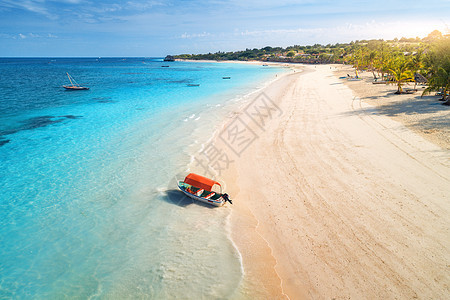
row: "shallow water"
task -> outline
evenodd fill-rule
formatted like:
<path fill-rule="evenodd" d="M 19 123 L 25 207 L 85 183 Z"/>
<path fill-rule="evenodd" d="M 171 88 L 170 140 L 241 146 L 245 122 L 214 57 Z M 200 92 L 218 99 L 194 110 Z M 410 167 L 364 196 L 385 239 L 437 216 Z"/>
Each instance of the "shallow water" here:
<path fill-rule="evenodd" d="M 186 62 L 162 62 L 158 59 L 142 58 L 65 58 L 7 59 L 0 59 L 0 245 L 0 298 L 171 298 L 198 299 L 230 298 L 240 287 L 243 273 L 239 254 L 228 237 L 228 219 L 231 207 L 212 208 L 184 199 L 175 189 L 172 176 L 186 169 L 192 156 L 209 137 L 193 133 L 212 131 L 239 97 L 255 90 L 282 70 L 254 65 Z M 61 86 L 68 83 L 65 72 L 69 72 L 80 84 L 90 86 L 90 91 L 66 91 Z M 188 83 L 199 83 L 200 87 L 187 87 Z M 231 76 L 231 80 L 223 80 L 222 76 Z"/>

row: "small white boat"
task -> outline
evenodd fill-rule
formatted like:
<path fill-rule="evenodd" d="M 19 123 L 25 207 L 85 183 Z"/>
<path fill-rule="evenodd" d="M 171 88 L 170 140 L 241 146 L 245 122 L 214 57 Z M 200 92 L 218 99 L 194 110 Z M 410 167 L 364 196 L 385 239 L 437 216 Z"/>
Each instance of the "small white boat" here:
<path fill-rule="evenodd" d="M 220 183 L 197 174 L 191 173 L 185 177 L 184 181 L 178 181 L 178 186 L 181 191 L 187 196 L 191 198 L 211 205 L 218 206 L 218 207 L 224 205 L 227 201 L 233 204 L 226 193 L 222 194 L 222 188 Z M 216 184 L 220 187 L 220 193 L 211 191 Z"/>
<path fill-rule="evenodd" d="M 88 89 L 90 88 L 81 86 L 67 73 L 66 73 L 68 77 L 71 84 L 72 85 L 67 85 L 63 86 L 65 89 L 70 90 L 90 90 Z"/>

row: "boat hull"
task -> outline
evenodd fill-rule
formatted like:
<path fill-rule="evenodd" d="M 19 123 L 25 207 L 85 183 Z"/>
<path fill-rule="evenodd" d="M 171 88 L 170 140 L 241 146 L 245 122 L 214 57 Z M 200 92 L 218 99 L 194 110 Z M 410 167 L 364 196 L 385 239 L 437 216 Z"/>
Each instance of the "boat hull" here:
<path fill-rule="evenodd" d="M 178 182 L 178 187 L 180 190 L 182 192 L 187 196 L 192 199 L 195 200 L 211 205 L 218 207 L 223 206 L 225 202 L 225 201 L 222 197 L 216 200 L 208 199 L 192 194 L 184 190 L 180 185 Z"/>
<path fill-rule="evenodd" d="M 87 87 L 70 86 L 62 86 L 67 90 L 89 90 L 89 88 Z"/>

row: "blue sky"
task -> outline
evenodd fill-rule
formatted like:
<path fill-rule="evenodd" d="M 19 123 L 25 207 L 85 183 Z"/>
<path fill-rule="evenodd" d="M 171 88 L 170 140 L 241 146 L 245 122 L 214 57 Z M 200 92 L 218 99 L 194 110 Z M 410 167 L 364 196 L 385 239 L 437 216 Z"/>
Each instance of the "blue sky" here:
<path fill-rule="evenodd" d="M 325 44 L 375 38 L 391 39 L 395 37 L 423 37 L 433 30 L 448 31 L 450 26 L 450 0 L 407 1 L 363 0 L 359 1 L 351 0 L 279 0 L 275 1 L 259 0 L 213 0 L 209 1 L 165 0 L 139 1 L 135 0 L 0 0 L 0 56 L 163 56 L 167 54 L 198 53 L 241 50 L 247 48 L 271 46 L 307 45 L 317 43 Z"/>

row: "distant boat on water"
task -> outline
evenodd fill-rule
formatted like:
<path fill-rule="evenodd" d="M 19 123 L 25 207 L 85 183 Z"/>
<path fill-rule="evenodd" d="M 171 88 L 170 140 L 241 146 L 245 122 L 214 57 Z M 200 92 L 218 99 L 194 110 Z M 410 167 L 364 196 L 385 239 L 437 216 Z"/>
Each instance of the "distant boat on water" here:
<path fill-rule="evenodd" d="M 200 84 L 187 84 L 187 86 L 193 87 L 200 86 Z"/>
<path fill-rule="evenodd" d="M 171 67 L 168 65 L 163 65 L 160 67 Z"/>
<path fill-rule="evenodd" d="M 63 87 L 68 90 L 90 90 L 88 89 L 90 88 L 81 86 L 69 75 L 70 74 L 66 72 L 66 73 L 71 84 L 72 85 L 64 85 Z"/>
<path fill-rule="evenodd" d="M 222 77 L 222 79 L 231 79 L 231 77 L 229 76 L 224 76 L 226 77 Z"/>

